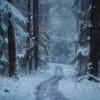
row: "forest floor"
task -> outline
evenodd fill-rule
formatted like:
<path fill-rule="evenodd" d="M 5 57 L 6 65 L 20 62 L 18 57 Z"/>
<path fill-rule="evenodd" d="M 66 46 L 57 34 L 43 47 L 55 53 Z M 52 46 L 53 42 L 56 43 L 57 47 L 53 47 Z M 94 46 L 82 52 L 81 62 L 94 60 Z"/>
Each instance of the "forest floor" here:
<path fill-rule="evenodd" d="M 36 100 L 37 96 L 36 94 L 38 90 L 37 89 L 38 86 L 43 82 L 50 79 L 50 78 L 54 76 L 55 66 L 52 66 L 47 69 L 41 70 L 40 70 L 36 72 L 31 73 L 27 75 L 23 75 L 23 74 L 19 76 L 19 80 L 18 80 L 14 78 L 9 78 L 2 76 L 0 76 L 0 100 Z M 41 99 L 43 100 L 42 97 Z"/>
<path fill-rule="evenodd" d="M 39 70 L 38 72 L 34 72 L 30 74 L 21 76 L 20 75 L 19 80 L 17 80 L 13 78 L 9 78 L 1 76 L 0 77 L 0 100 L 100 100 L 100 83 L 95 82 L 91 81 L 86 80 L 88 79 L 83 79 L 82 81 L 78 82 L 76 82 L 75 77 L 75 73 L 74 66 L 70 65 L 57 64 L 51 63 L 49 64 L 50 68 L 43 70 Z"/>

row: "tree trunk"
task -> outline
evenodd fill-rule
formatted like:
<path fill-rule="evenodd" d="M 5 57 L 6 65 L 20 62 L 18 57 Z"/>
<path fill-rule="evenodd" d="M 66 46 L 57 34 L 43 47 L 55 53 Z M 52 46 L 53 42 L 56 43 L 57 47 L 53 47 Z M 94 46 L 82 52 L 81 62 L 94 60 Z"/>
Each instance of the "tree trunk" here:
<path fill-rule="evenodd" d="M 29 33 L 30 35 L 31 23 L 31 0 L 28 0 L 27 7 L 28 11 L 27 9 L 28 17 L 28 21 L 27 26 L 27 30 Z"/>
<path fill-rule="evenodd" d="M 39 62 L 39 56 L 38 58 L 39 54 L 39 46 L 38 48 L 39 42 L 39 0 L 33 0 L 33 28 L 34 34 L 33 32 L 34 38 L 34 60 L 35 66 L 35 70 L 37 70 Z"/>
<path fill-rule="evenodd" d="M 29 72 L 33 71 L 32 70 L 32 60 L 33 62 L 32 57 L 33 59 L 32 51 L 29 49 L 31 49 L 30 44 L 31 38 L 30 40 L 31 36 L 30 38 L 31 34 L 31 0 L 28 0 L 27 8 L 28 10 L 28 17 L 27 30 L 28 34 L 29 32 L 29 37 L 27 37 L 27 50 L 31 51 L 30 52 L 29 54 L 31 55 L 28 55 L 29 60 L 28 64 L 29 62 Z"/>
<path fill-rule="evenodd" d="M 95 76 L 99 75 L 98 74 L 98 66 L 99 68 L 98 63 L 98 56 L 100 45 L 99 47 L 100 43 L 99 45 L 100 42 L 99 40 L 100 38 L 99 39 L 100 35 L 99 37 L 100 30 L 100 26 L 98 24 L 100 23 L 98 23 L 100 19 L 98 16 L 99 16 L 100 12 L 100 7 L 99 9 L 100 3 L 100 1 L 98 0 L 92 0 L 92 4 L 91 15 L 91 23 L 92 25 L 90 35 L 90 63 L 89 70 L 90 74 L 94 75 Z M 90 77 L 89 79 L 91 80 L 93 78 Z"/>
<path fill-rule="evenodd" d="M 9 11 L 8 18 L 8 49 L 9 63 L 9 76 L 11 76 L 15 75 L 16 67 L 16 48 L 15 35 L 14 29 L 12 24 L 11 19 L 12 16 L 10 12 Z"/>

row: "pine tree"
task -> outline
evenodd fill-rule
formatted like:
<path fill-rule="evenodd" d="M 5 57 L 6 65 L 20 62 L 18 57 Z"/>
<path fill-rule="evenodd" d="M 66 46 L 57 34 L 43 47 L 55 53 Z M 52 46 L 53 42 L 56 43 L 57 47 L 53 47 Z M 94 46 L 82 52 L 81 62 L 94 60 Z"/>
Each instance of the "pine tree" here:
<path fill-rule="evenodd" d="M 14 39 L 15 36 L 16 39 L 14 40 L 16 40 L 15 43 L 16 47 L 15 49 L 17 54 L 15 58 L 16 58 L 15 61 L 17 60 L 17 63 L 15 63 L 19 66 L 20 65 L 19 62 L 20 64 L 19 59 L 23 56 L 25 55 L 21 53 L 23 52 L 21 51 L 25 52 L 25 49 L 22 49 L 25 44 L 27 35 L 27 32 L 24 31 L 22 27 L 22 24 L 25 25 L 27 21 L 26 17 L 23 16 L 21 12 L 17 10 L 17 8 L 13 5 L 15 4 L 12 4 L 14 0 L 0 0 L 0 20 L 1 18 L 0 23 L 0 37 L 1 35 L 3 39 L 2 44 L 2 54 L 0 60 L 0 65 L 2 65 L 4 69 L 4 74 L 8 75 L 6 74 L 12 70 L 8 71 L 8 65 L 9 61 L 8 56 L 9 54 L 8 53 L 10 49 L 7 47 L 9 47 L 8 44 L 8 31 L 12 31 L 12 33 L 15 33 L 16 33 L 16 38 L 15 35 L 15 34 L 14 35 L 12 34 L 9 35 L 12 36 Z M 10 17 L 9 15 L 8 17 L 9 13 L 11 13 L 11 17 L 12 18 L 8 18 Z M 7 28 L 9 27 L 12 27 L 12 29 Z M 12 53 L 14 54 L 14 50 Z M 15 68 L 12 69 L 15 70 Z M 14 44 L 13 41 L 12 43 Z M 13 45 L 12 47 L 14 47 Z M 6 73 L 5 71 L 6 69 Z M 10 42 L 10 39 L 9 40 Z"/>
<path fill-rule="evenodd" d="M 74 5 L 77 7 L 73 9 L 75 9 L 76 16 L 77 14 L 77 20 L 78 18 L 77 23 L 78 29 L 77 29 L 79 33 L 78 38 L 78 49 L 74 59 L 75 63 L 76 61 L 78 62 L 77 67 L 77 74 L 78 76 L 83 75 L 87 73 L 88 65 L 87 67 L 88 62 L 89 58 L 88 60 L 89 52 L 87 51 L 89 48 L 89 38 L 88 40 L 90 31 L 89 21 L 90 17 L 89 13 L 90 15 L 90 9 L 89 11 L 90 5 L 90 0 L 85 0 L 87 1 L 83 0 L 76 0 Z M 88 52 L 86 53 L 83 52 Z"/>
<path fill-rule="evenodd" d="M 49 13 L 48 8 L 49 4 L 48 6 L 48 1 L 43 2 L 45 3 L 40 2 L 40 8 L 39 6 L 40 9 L 39 18 L 40 16 L 39 21 L 39 25 L 40 23 L 39 28 L 39 32 L 40 30 L 39 34 L 40 32 L 39 37 L 39 64 L 41 67 L 42 68 L 43 68 L 45 64 L 46 68 L 48 66 L 49 56 L 49 40 L 48 25 L 48 19 L 49 15 L 48 17 Z"/>

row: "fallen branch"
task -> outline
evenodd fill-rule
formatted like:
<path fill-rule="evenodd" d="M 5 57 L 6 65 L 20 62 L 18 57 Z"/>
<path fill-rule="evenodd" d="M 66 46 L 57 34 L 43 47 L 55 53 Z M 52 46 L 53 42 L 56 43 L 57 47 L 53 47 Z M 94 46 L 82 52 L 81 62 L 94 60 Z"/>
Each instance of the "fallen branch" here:
<path fill-rule="evenodd" d="M 83 76 L 75 82 L 79 82 L 82 81 L 82 80 L 87 78 L 88 80 L 90 76 L 91 78 L 93 78 L 91 79 L 97 82 L 100 82 L 100 79 L 92 75 L 88 74 L 88 75 Z"/>

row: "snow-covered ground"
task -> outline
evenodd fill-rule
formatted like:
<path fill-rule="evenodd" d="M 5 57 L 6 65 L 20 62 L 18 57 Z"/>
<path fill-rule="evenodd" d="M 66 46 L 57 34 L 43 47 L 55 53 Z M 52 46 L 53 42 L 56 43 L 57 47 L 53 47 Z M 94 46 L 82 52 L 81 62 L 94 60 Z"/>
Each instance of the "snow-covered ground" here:
<path fill-rule="evenodd" d="M 49 64 L 50 68 L 43 70 L 37 71 L 39 72 L 34 72 L 28 75 L 20 76 L 19 78 L 21 79 L 17 80 L 13 78 L 8 78 L 0 76 L 0 100 L 58 100 L 57 98 L 64 100 L 100 100 L 100 83 L 92 82 L 94 81 L 89 81 L 85 79 L 79 82 L 76 82 L 75 79 L 75 75 L 74 66 L 70 65 L 57 64 L 51 63 Z M 8 92 L 6 91 L 9 90 Z M 46 95 L 46 99 L 45 97 Z"/>
<path fill-rule="evenodd" d="M 67 66 L 63 65 L 65 66 L 62 65 L 62 67 L 64 71 L 64 78 L 62 78 L 62 79 L 59 83 L 59 91 L 63 93 L 62 94 L 70 100 L 100 100 L 100 83 L 95 82 L 91 81 L 89 81 L 86 79 L 81 80 L 80 82 L 76 82 L 77 79 L 75 77 L 75 71 L 73 70 L 74 68 L 74 66 Z"/>
<path fill-rule="evenodd" d="M 0 100 L 35 100 L 36 94 L 35 96 L 37 86 L 42 82 L 52 77 L 54 73 L 54 69 L 56 69 L 53 67 L 55 66 L 51 67 L 49 69 L 41 70 L 37 71 L 39 72 L 34 72 L 30 74 L 25 76 L 25 75 L 21 77 L 20 75 L 19 80 L 14 79 L 12 78 L 8 78 L 0 76 Z M 9 90 L 9 92 L 5 92 L 5 90 Z"/>

